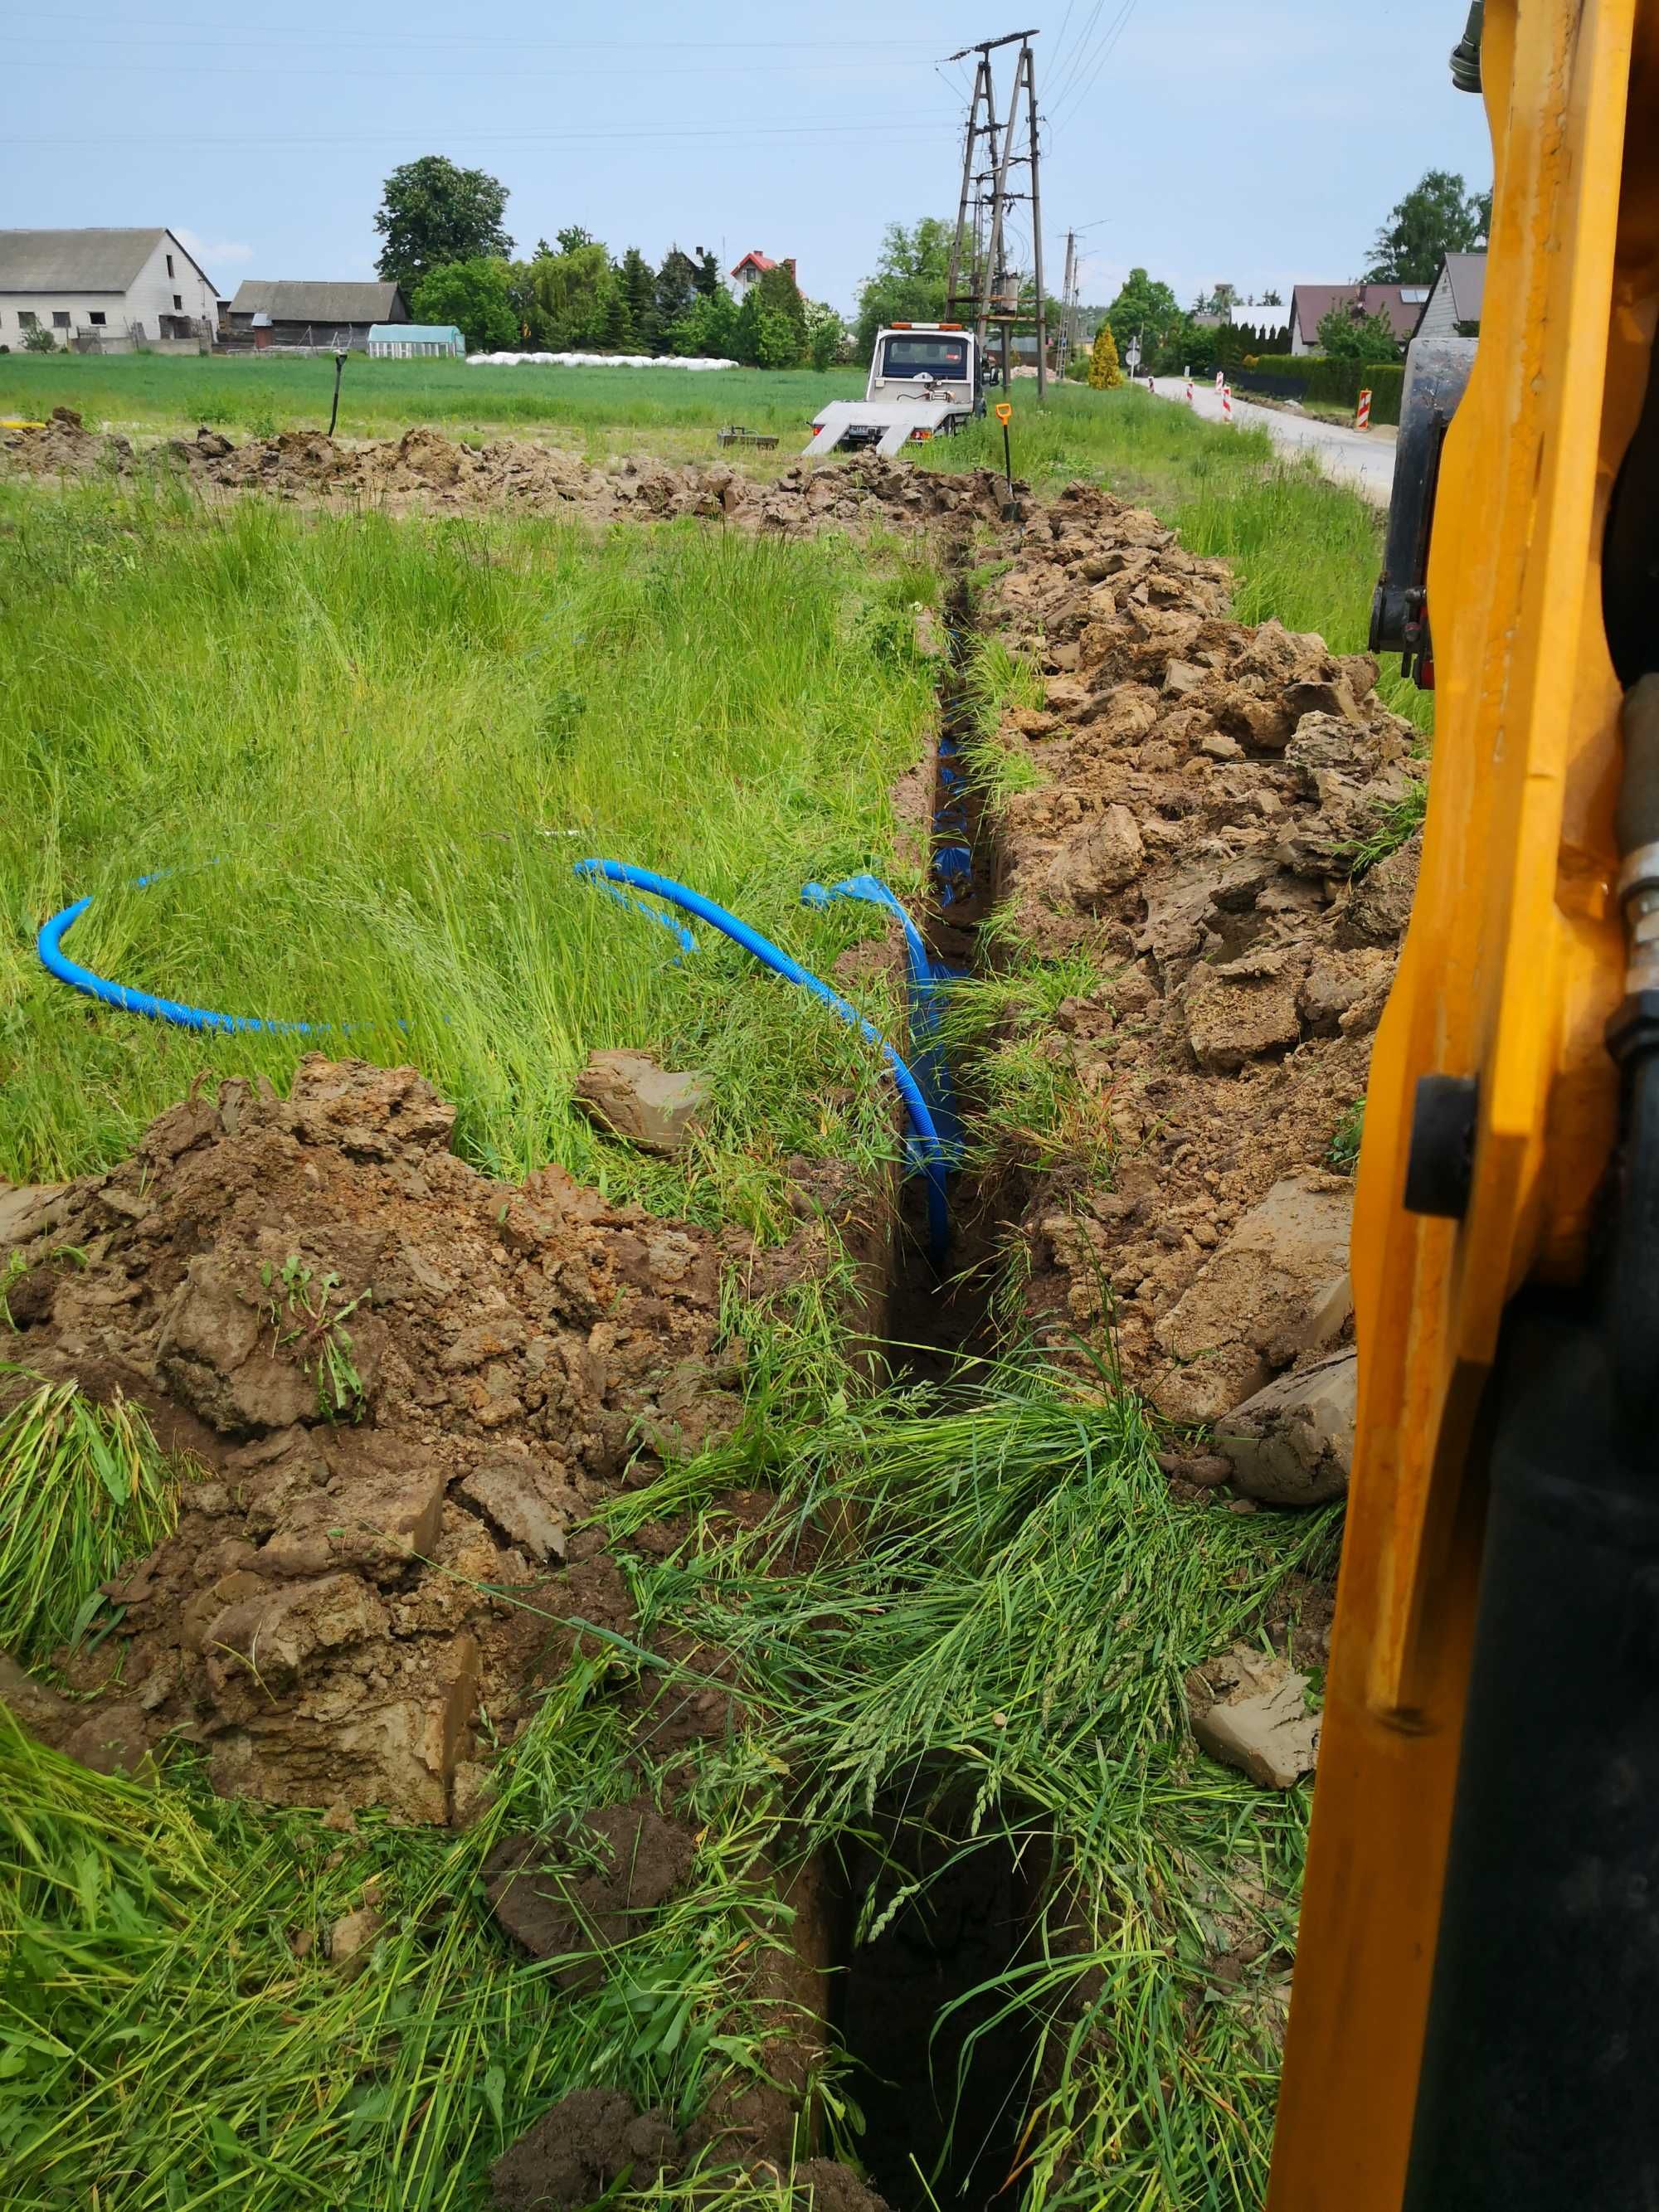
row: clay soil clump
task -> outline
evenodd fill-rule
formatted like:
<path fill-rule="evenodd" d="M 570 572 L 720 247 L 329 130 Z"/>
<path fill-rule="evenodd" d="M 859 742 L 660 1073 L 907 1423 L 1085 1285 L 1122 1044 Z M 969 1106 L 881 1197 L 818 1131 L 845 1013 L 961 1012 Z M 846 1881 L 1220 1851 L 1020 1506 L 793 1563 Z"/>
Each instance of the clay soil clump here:
<path fill-rule="evenodd" d="M 87 430 L 75 410 L 59 407 L 44 427 L 0 432 L 0 471 L 45 477 L 103 475 L 125 479 L 168 473 L 210 495 L 252 491 L 286 499 L 413 511 L 551 514 L 603 523 L 696 517 L 752 531 L 804 536 L 833 526 L 851 528 L 997 521 L 1004 493 L 1001 479 L 986 470 L 945 473 L 866 455 L 816 467 L 796 465 L 772 481 L 757 481 L 722 463 L 678 465 L 622 458 L 600 465 L 532 441 L 502 437 L 483 444 L 455 441 L 430 428 L 414 427 L 396 439 L 352 443 L 302 429 L 237 441 L 210 428 L 137 450 L 127 438 Z"/>
<path fill-rule="evenodd" d="M 1030 1179 L 1022 1227 L 1031 1264 L 1030 1311 L 1055 1340 L 1111 1326 L 1125 1376 L 1173 1419 L 1215 1422 L 1290 1367 L 1328 1358 L 1352 1340 L 1346 1249 L 1352 1186 L 1332 1141 L 1365 1091 L 1371 1040 L 1387 997 L 1416 878 L 1416 837 L 1356 876 L 1359 848 L 1418 796 L 1413 730 L 1376 697 L 1377 664 L 1367 654 L 1333 655 L 1317 636 L 1230 621 L 1226 565 L 1193 556 L 1151 514 L 1074 485 L 1036 521 L 994 595 L 988 618 L 1045 672 L 1046 704 L 1006 713 L 997 741 L 1035 772 L 997 819 L 999 895 L 1038 957 L 1087 952 L 1108 981 L 1062 1005 L 1038 1049 L 1069 1069 L 1085 1100 L 1093 1153 L 1079 1146 L 1052 1175 Z"/>
<path fill-rule="evenodd" d="M 311 1806 L 381 1806 L 410 1821 L 462 1817 L 479 1779 L 471 1723 L 482 1701 L 498 1729 L 578 1637 L 569 1621 L 626 1623 L 628 1596 L 617 1565 L 583 1521 L 623 1483 L 653 1470 L 655 1449 L 695 1447 L 736 1419 L 739 1373 L 717 1346 L 720 1272 L 744 1242 L 609 1203 L 553 1166 L 511 1186 L 476 1171 L 450 1151 L 454 1112 L 414 1072 L 305 1060 L 286 1100 L 237 1078 L 162 1115 L 123 1165 L 56 1190 L 9 1194 L 0 1230 L 18 1364 L 104 1397 L 119 1389 L 146 1405 L 163 1443 L 194 1461 L 176 1534 L 111 1587 L 125 1614 L 93 1667 L 118 1668 L 124 1725 L 200 1743 L 222 1792 Z"/>

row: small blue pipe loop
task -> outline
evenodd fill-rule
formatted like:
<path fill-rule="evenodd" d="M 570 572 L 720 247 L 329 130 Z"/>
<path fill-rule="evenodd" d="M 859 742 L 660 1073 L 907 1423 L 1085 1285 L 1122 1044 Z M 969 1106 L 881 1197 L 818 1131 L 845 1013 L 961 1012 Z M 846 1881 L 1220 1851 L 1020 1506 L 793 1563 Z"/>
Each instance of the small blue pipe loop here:
<path fill-rule="evenodd" d="M 70 958 L 62 949 L 63 939 L 93 902 L 88 895 L 52 915 L 37 933 L 37 953 L 42 963 L 52 975 L 85 994 L 121 1010 L 196 1031 L 309 1036 L 328 1033 L 331 1026 L 230 1015 L 196 1007 L 139 991 L 101 977 Z M 138 878 L 137 887 L 145 887 L 161 879 L 159 873 Z"/>
<path fill-rule="evenodd" d="M 911 1153 L 926 1176 L 930 1249 L 935 1260 L 942 1260 L 949 1244 L 949 1226 L 946 1175 L 950 1157 L 915 1075 L 887 1040 L 854 1007 L 769 939 L 703 895 L 651 871 L 592 856 L 574 864 L 576 875 L 594 885 L 622 884 L 654 896 L 691 915 L 732 940 L 777 975 L 814 995 L 883 1053 L 895 1077 L 912 1127 Z"/>

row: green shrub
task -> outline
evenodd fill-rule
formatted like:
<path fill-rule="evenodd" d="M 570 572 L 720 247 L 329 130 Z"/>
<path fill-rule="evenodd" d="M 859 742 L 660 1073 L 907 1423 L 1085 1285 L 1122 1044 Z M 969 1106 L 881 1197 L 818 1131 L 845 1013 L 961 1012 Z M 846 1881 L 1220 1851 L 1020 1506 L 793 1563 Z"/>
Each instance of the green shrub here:
<path fill-rule="evenodd" d="M 1395 363 L 1366 363 L 1332 358 L 1318 358 L 1307 364 L 1306 398 L 1323 403 L 1354 406 L 1363 388 L 1371 391 L 1371 420 L 1376 422 L 1398 424 L 1404 379 L 1404 365 Z M 1287 373 L 1298 374 L 1299 363 Z"/>

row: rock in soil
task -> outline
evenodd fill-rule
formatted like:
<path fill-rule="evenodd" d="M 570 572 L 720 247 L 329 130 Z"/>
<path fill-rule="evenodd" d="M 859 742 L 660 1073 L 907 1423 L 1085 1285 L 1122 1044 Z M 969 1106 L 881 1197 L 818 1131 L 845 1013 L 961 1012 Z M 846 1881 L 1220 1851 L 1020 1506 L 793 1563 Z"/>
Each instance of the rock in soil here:
<path fill-rule="evenodd" d="M 1214 1441 L 1237 1489 L 1267 1504 L 1308 1505 L 1324 1503 L 1346 1494 L 1353 1456 L 1357 1396 L 1357 1354 L 1350 1349 L 1279 1377 L 1217 1423 Z"/>
<path fill-rule="evenodd" d="M 1054 1347 L 1110 1331 L 1121 1372 L 1172 1419 L 1196 1424 L 1225 1414 L 1294 1362 L 1345 1340 L 1347 1182 L 1328 1174 L 1333 1136 L 1366 1086 L 1370 1049 L 1409 912 L 1419 842 L 1414 838 L 1351 884 L 1352 854 L 1415 787 L 1414 732 L 1376 696 L 1376 664 L 1368 654 L 1332 654 L 1318 637 L 1228 620 L 1226 565 L 1190 555 L 1152 515 L 1080 484 L 1034 517 L 1008 569 L 988 596 L 987 619 L 1011 647 L 1050 669 L 1045 710 L 1009 709 L 995 741 L 1027 773 L 994 811 L 999 896 L 1036 956 L 1087 955 L 1102 980 L 1020 1040 L 1054 1063 L 1079 1099 L 1076 1146 L 1036 1175 L 1009 1144 L 1009 1170 L 1024 1177 L 1029 1316 Z"/>
<path fill-rule="evenodd" d="M 465 1166 L 449 1149 L 454 1112 L 415 1073 L 310 1056 L 299 1066 L 289 1099 L 236 1078 L 163 1114 L 124 1164 L 7 1212 L 12 1231 L 12 1358 L 52 1379 L 71 1375 L 94 1397 L 119 1389 L 144 1406 L 163 1444 L 195 1462 L 175 1534 L 109 1586 L 123 1607 L 119 1729 L 125 1751 L 173 1731 L 205 1749 L 216 1787 L 278 1803 L 385 1808 L 404 1820 L 445 1820 L 456 1765 L 471 1762 L 476 1701 L 509 1723 L 550 1637 L 546 1620 L 512 1602 L 538 1586 L 544 1613 L 626 1620 L 627 1595 L 614 1565 L 568 1532 L 626 1476 L 637 1436 L 694 1445 L 735 1419 L 737 1372 L 716 1346 L 722 1248 L 707 1231 L 608 1203 L 555 1167 L 508 1186 Z M 85 1255 L 73 1268 L 51 1256 L 66 1244 Z"/>
<path fill-rule="evenodd" d="M 647 1054 L 625 1051 L 593 1052 L 577 1078 L 574 1100 L 599 1128 L 647 1152 L 669 1157 L 684 1148 L 713 1094 L 696 1073 L 664 1071 Z"/>
<path fill-rule="evenodd" d="M 585 2087 L 568 2094 L 497 2160 L 490 2171 L 495 2203 L 506 2212 L 575 2212 L 599 2201 L 616 2183 L 626 2179 L 641 2194 L 653 2187 L 659 2176 L 676 2174 L 683 2157 L 681 2140 L 659 2107 L 641 2113 L 625 2092 Z"/>
<path fill-rule="evenodd" d="M 554 1977 L 568 1991 L 579 1992 L 599 1985 L 611 1953 L 641 1929 L 647 1917 L 679 1887 L 690 1868 L 696 1846 L 689 1832 L 662 1818 L 646 1798 L 595 1809 L 568 1838 L 512 1836 L 497 1846 L 483 1872 L 495 1917 L 505 1930 L 537 1958 L 560 1960 Z"/>
<path fill-rule="evenodd" d="M 1309 1680 L 1283 1659 L 1241 1644 L 1193 1670 L 1187 1685 L 1193 1732 L 1200 1747 L 1212 1757 L 1239 1769 L 1261 1786 L 1285 1790 L 1315 1769 L 1320 1735 L 1320 1716 L 1308 1709 L 1305 1696 Z"/>

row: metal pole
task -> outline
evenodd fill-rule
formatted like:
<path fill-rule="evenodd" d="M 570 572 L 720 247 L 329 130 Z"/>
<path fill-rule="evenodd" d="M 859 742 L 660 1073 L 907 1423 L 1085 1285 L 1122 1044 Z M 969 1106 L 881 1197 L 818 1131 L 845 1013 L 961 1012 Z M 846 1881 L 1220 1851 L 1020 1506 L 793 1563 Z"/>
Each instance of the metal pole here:
<path fill-rule="evenodd" d="M 337 350 L 336 355 L 336 374 L 334 381 L 332 405 L 327 434 L 330 439 L 333 439 L 337 416 L 342 376 L 348 354 L 343 350 Z"/>
<path fill-rule="evenodd" d="M 1036 292 L 1036 314 L 1037 396 L 1039 405 L 1045 402 L 1047 387 L 1046 325 L 1039 173 L 1038 116 L 1035 88 L 1034 58 L 1029 44 L 1022 46 L 1021 59 L 1027 90 L 1033 250 Z"/>
<path fill-rule="evenodd" d="M 959 297 L 958 277 L 972 183 L 974 147 L 979 133 L 977 121 L 982 90 L 988 80 L 989 68 L 988 57 L 981 55 L 977 64 L 964 143 L 963 171 L 956 230 L 952 245 L 947 283 L 947 312 L 954 313 Z"/>
<path fill-rule="evenodd" d="M 992 209 L 982 287 L 977 292 L 975 306 L 975 351 L 982 357 L 988 330 L 991 300 L 997 279 L 1001 252 L 1002 176 L 1006 163 L 1000 157 L 993 78 L 988 53 L 985 58 L 987 121 L 985 126 L 991 166 Z M 1006 383 L 1006 359 L 1003 380 Z"/>
<path fill-rule="evenodd" d="M 1063 286 L 1063 311 L 1057 345 L 1058 374 L 1063 380 L 1068 369 L 1075 337 L 1075 313 L 1073 297 L 1075 268 L 1075 232 L 1068 229 Z"/>

